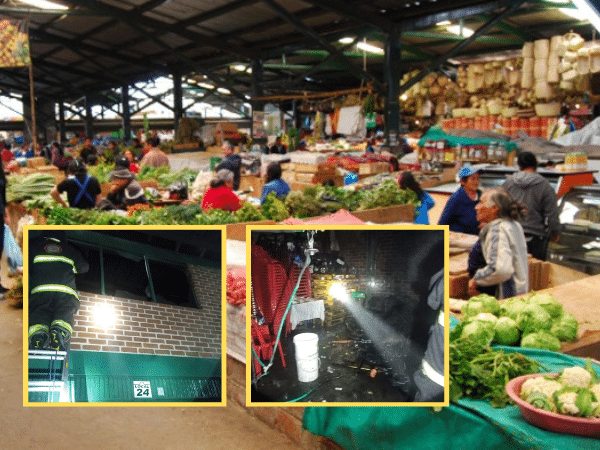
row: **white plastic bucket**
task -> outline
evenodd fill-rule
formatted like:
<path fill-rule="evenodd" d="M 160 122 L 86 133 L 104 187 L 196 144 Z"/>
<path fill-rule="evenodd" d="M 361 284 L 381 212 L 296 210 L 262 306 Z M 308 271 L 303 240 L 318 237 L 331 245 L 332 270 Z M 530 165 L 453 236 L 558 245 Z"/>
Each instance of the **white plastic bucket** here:
<path fill-rule="evenodd" d="M 301 333 L 293 337 L 293 341 L 295 346 L 295 353 L 298 377 L 299 382 L 310 382 L 316 380 L 318 376 L 319 365 L 318 344 L 318 335 L 314 333 Z"/>

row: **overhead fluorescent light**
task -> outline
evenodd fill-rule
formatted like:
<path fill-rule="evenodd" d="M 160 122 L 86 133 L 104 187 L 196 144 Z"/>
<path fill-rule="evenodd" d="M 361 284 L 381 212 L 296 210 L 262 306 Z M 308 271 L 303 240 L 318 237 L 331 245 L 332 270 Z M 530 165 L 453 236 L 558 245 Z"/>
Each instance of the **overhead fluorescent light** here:
<path fill-rule="evenodd" d="M 588 0 L 571 0 L 573 4 L 577 7 L 577 9 L 583 13 L 584 20 L 588 20 L 596 29 L 596 30 L 600 31 L 600 16 L 597 7 L 593 7 Z"/>
<path fill-rule="evenodd" d="M 217 92 L 227 95 L 231 94 L 231 91 L 225 88 L 217 88 Z"/>
<path fill-rule="evenodd" d="M 354 38 L 349 37 L 345 37 L 340 39 L 339 39 L 338 43 L 339 42 L 343 44 L 348 44 L 354 41 Z"/>
<path fill-rule="evenodd" d="M 207 83 L 199 82 L 201 83 L 197 83 L 198 85 L 199 86 L 206 89 L 214 89 L 215 86 Z"/>
<path fill-rule="evenodd" d="M 460 25 L 451 25 L 446 27 L 447 31 L 448 31 L 459 36 L 467 37 L 467 38 L 473 35 L 474 31 L 466 27 L 462 27 L 462 35 L 461 33 L 461 29 Z"/>
<path fill-rule="evenodd" d="M 47 10 L 67 10 L 70 8 L 64 5 L 45 0 L 20 0 L 20 2 L 42 9 Z"/>
<path fill-rule="evenodd" d="M 356 47 L 367 52 L 369 52 L 379 54 L 384 54 L 384 50 L 381 48 L 368 44 L 364 42 L 359 42 Z"/>
<path fill-rule="evenodd" d="M 451 21 L 447 20 L 442 21 L 435 24 L 438 26 L 442 26 L 451 25 Z"/>

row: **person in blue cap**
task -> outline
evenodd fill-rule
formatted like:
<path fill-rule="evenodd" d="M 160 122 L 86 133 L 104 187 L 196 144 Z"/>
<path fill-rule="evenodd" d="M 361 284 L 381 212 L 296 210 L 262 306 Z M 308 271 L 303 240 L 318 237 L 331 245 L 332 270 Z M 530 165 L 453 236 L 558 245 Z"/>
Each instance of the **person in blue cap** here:
<path fill-rule="evenodd" d="M 467 165 L 460 169 L 458 176 L 461 186 L 448 200 L 440 218 L 438 224 L 441 225 L 449 225 L 450 231 L 458 232 L 475 235 L 479 235 L 479 223 L 476 216 L 475 206 L 477 205 L 481 196 L 481 192 L 479 189 L 479 167 Z"/>

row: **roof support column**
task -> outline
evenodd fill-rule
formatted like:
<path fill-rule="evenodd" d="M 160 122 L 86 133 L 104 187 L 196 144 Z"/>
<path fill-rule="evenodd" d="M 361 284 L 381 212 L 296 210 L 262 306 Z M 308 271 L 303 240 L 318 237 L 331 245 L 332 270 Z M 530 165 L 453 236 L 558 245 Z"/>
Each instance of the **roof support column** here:
<path fill-rule="evenodd" d="M 251 87 L 251 98 L 260 97 L 264 96 L 263 81 L 263 77 L 264 73 L 263 66 L 263 62 L 258 59 L 253 59 L 251 65 L 252 70 Z M 254 112 L 264 112 L 264 105 L 262 102 L 258 102 L 252 101 L 252 118 L 253 116 L 251 135 L 253 139 L 262 139 L 264 136 L 256 136 L 254 126 Z"/>
<path fill-rule="evenodd" d="M 396 25 L 391 27 L 389 35 L 386 41 L 385 53 L 384 81 L 387 86 L 387 92 L 385 104 L 385 117 L 386 121 L 385 132 L 387 145 L 394 147 L 398 146 L 399 139 L 400 117 L 399 92 L 399 87 L 401 71 L 401 37 L 400 28 Z"/>
<path fill-rule="evenodd" d="M 181 73 L 178 69 L 174 69 L 172 73 L 173 85 L 173 90 L 174 104 L 173 108 L 174 116 L 174 131 L 176 132 L 179 124 L 179 120 L 183 117 L 182 92 L 182 78 Z"/>
<path fill-rule="evenodd" d="M 125 142 L 129 141 L 131 137 L 131 112 L 129 102 L 129 85 L 126 84 L 121 87 L 122 112 L 122 117 L 123 137 Z"/>
<path fill-rule="evenodd" d="M 61 99 L 59 102 L 59 129 L 60 135 L 59 139 L 61 143 L 66 141 L 66 132 L 65 117 L 65 113 L 64 100 Z"/>
<path fill-rule="evenodd" d="M 85 97 L 85 132 L 86 138 L 93 139 L 94 135 L 93 125 L 92 104 L 91 98 L 88 94 Z"/>

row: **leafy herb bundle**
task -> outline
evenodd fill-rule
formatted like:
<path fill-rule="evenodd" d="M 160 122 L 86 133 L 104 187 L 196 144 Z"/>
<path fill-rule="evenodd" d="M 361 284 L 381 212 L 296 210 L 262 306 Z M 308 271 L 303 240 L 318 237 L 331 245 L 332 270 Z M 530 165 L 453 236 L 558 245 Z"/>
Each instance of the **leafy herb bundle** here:
<path fill-rule="evenodd" d="M 487 345 L 479 343 L 468 337 L 459 337 L 462 328 L 459 324 L 451 334 L 449 350 L 450 372 L 450 401 L 455 401 L 463 397 L 473 399 L 489 400 L 491 405 L 497 409 L 506 406 L 510 401 L 505 391 L 505 386 L 509 380 L 522 375 L 539 372 L 540 367 L 539 363 L 519 353 L 506 353 L 501 350 L 496 350 Z"/>

